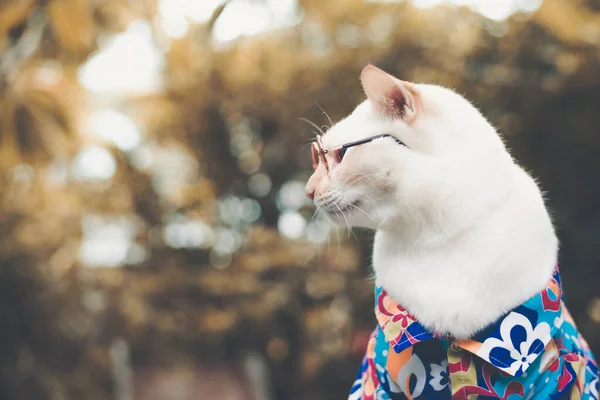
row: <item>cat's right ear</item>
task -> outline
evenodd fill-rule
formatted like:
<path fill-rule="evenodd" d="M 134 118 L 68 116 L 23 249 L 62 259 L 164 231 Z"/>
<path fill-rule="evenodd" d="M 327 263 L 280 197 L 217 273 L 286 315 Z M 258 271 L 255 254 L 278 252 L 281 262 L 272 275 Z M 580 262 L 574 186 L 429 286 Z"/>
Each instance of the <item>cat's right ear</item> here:
<path fill-rule="evenodd" d="M 373 104 L 377 111 L 389 117 L 402 119 L 408 123 L 413 122 L 418 113 L 419 95 L 414 86 L 408 82 L 403 81 L 396 78 L 382 70 L 370 64 L 368 64 L 362 71 L 360 78 L 365 93 L 367 97 Z"/>

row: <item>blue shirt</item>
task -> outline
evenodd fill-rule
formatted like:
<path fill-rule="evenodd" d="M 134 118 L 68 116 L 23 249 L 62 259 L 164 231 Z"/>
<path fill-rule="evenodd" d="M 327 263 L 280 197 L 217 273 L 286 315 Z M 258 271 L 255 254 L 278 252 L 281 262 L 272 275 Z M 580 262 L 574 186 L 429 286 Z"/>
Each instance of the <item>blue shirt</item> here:
<path fill-rule="evenodd" d="M 382 287 L 377 287 L 375 311 L 379 323 L 370 338 L 366 354 L 350 394 L 350 400 L 391 399 L 455 399 L 459 400 L 502 399 L 508 400 L 541 399 L 598 400 L 598 368 L 589 347 L 578 331 L 564 304 L 559 272 L 557 268 L 546 289 L 502 317 L 492 325 L 467 340 L 455 340 L 432 333 L 425 328 L 404 308 L 392 299 Z"/>

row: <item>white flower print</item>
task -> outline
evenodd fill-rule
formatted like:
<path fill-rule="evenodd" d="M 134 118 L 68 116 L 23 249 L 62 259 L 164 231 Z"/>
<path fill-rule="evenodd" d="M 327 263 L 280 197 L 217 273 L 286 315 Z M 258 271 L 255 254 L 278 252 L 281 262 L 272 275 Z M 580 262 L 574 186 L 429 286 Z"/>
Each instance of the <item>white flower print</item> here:
<path fill-rule="evenodd" d="M 429 382 L 432 388 L 436 391 L 440 391 L 444 389 L 449 384 L 448 369 L 448 362 L 449 361 L 445 360 L 439 365 L 432 363 L 430 365 L 431 371 L 430 369 L 431 378 Z"/>
<path fill-rule="evenodd" d="M 547 323 L 541 322 L 534 328 L 529 320 L 523 315 L 512 311 L 502 322 L 500 328 L 500 339 L 492 337 L 488 338 L 483 342 L 478 354 L 500 368 L 511 373 L 516 373 L 520 371 L 525 372 L 529 366 L 543 350 L 545 346 L 551 338 L 551 328 Z"/>
<path fill-rule="evenodd" d="M 400 370 L 397 376 L 392 379 L 389 379 L 390 388 L 393 393 L 403 393 L 408 397 L 413 399 L 418 397 L 422 394 L 427 382 L 427 375 L 424 364 L 415 353 L 411 357 Z M 407 386 L 411 376 L 415 376 L 416 380 L 413 388 Z"/>
<path fill-rule="evenodd" d="M 558 328 L 560 328 L 562 325 L 565 319 L 563 314 L 561 312 L 560 316 L 556 317 L 555 316 L 554 322 L 554 326 Z"/>

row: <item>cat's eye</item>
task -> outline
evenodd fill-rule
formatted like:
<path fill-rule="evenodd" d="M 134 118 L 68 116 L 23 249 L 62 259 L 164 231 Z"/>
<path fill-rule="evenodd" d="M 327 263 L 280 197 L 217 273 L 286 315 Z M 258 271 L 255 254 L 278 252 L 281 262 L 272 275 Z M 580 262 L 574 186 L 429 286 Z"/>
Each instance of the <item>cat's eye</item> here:
<path fill-rule="evenodd" d="M 346 153 L 347 149 L 346 148 L 342 148 L 338 150 L 336 154 L 337 161 L 340 162 L 342 161 Z"/>

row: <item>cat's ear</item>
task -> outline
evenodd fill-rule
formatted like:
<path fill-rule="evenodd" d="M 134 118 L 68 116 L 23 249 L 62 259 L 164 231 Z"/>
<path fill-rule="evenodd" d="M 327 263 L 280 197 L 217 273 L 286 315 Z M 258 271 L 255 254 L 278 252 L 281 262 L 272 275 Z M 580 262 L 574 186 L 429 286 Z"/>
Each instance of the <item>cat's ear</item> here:
<path fill-rule="evenodd" d="M 415 120 L 418 112 L 419 95 L 414 86 L 408 82 L 403 81 L 396 78 L 369 63 L 362 71 L 360 79 L 365 93 L 367 97 L 378 111 L 389 117 L 402 119 L 409 123 Z"/>

